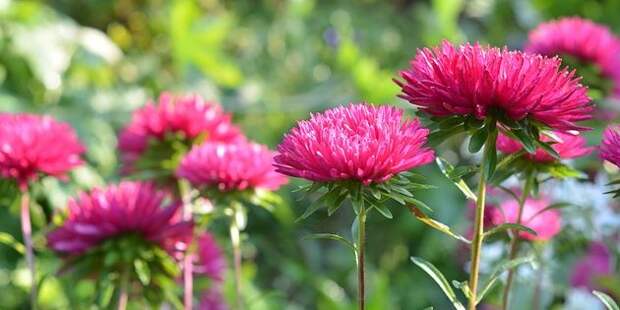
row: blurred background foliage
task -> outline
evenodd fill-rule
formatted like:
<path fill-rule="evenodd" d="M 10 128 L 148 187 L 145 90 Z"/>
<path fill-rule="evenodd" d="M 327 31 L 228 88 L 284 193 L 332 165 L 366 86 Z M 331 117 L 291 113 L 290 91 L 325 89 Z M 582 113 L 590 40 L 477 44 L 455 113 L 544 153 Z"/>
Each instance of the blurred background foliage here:
<path fill-rule="evenodd" d="M 115 136 L 132 111 L 164 90 L 194 92 L 221 103 L 250 137 L 275 148 L 283 133 L 311 112 L 355 101 L 398 105 L 413 110 L 396 96 L 399 90 L 392 81 L 420 47 L 438 44 L 443 39 L 454 41 L 477 41 L 520 49 L 529 31 L 543 20 L 575 14 L 601 22 L 620 33 L 620 1 L 542 0 L 361 0 L 357 1 L 283 0 L 231 1 L 209 0 L 65 0 L 31 1 L 0 0 L 0 107 L 1 111 L 47 113 L 73 124 L 88 149 L 88 164 L 74 172 L 67 184 L 46 178 L 35 190 L 36 204 L 34 221 L 41 274 L 41 304 L 50 309 L 80 309 L 92 302 L 95 287 L 87 281 L 74 283 L 56 274 L 60 263 L 45 249 L 43 233 L 57 218 L 57 211 L 79 190 L 119 180 Z M 252 309 L 355 309 L 355 273 L 352 254 L 338 243 L 303 239 L 308 233 L 335 232 L 348 236 L 353 213 L 345 207 L 332 217 L 320 212 L 304 222 L 295 222 L 307 203 L 291 190 L 301 183 L 294 179 L 281 193 L 287 203 L 270 215 L 262 209 L 251 210 L 245 251 L 247 264 L 245 272 Z M 429 259 L 451 279 L 466 279 L 463 264 L 468 254 L 453 241 L 421 225 L 403 207 L 393 206 L 394 220 L 387 220 L 373 215 L 368 222 L 369 309 L 421 309 L 432 304 L 438 309 L 448 309 L 450 305 L 430 279 L 408 261 L 411 254 Z M 435 217 L 463 232 L 468 224 L 464 199 L 433 165 L 421 170 L 438 189 L 418 193 L 422 199 L 435 208 Z M 20 253 L 3 242 L 0 246 L 0 309 L 27 308 L 27 273 Z M 551 288 L 543 293 L 546 306 L 563 308 L 569 266 L 584 251 L 587 237 L 573 237 L 569 228 L 548 248 L 559 249 Z M 17 206 L 9 200 L 0 200 L 0 238 L 20 238 Z M 442 154 L 454 163 L 464 159 L 458 143 L 443 146 Z M 224 226 L 212 228 L 221 236 L 221 244 L 228 250 Z"/>

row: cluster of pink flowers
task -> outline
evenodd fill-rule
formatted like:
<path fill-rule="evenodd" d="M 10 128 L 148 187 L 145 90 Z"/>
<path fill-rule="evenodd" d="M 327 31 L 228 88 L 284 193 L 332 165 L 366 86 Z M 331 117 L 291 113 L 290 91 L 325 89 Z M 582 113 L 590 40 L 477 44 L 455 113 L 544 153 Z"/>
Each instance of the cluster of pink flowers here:
<path fill-rule="evenodd" d="M 571 159 L 587 155 L 591 153 L 594 148 L 585 146 L 587 142 L 584 137 L 579 135 L 560 132 L 554 132 L 554 134 L 558 140 L 542 135 L 540 139 L 544 142 L 552 143 L 551 147 L 557 152 L 561 159 Z M 500 133 L 497 140 L 497 149 L 503 153 L 508 154 L 512 154 L 521 151 L 523 147 L 521 143 L 505 135 Z M 540 148 L 538 148 L 534 154 L 526 154 L 525 156 L 534 162 L 545 163 L 557 161 L 557 160 L 546 151 Z"/>
<path fill-rule="evenodd" d="M 544 23 L 540 25 L 529 34 L 529 39 L 525 49 L 526 51 L 551 56 L 557 55 L 561 56 L 570 55 L 582 61 L 591 63 L 597 66 L 603 75 L 611 80 L 614 84 L 613 93 L 615 97 L 620 97 L 620 39 L 611 32 L 608 27 L 577 17 L 569 17 Z"/>
<path fill-rule="evenodd" d="M 62 177 L 69 171 L 82 163 L 80 156 L 84 152 L 84 148 L 79 141 L 75 132 L 68 124 L 56 121 L 52 117 L 27 114 L 16 114 L 0 113 L 0 175 L 5 178 L 16 180 L 23 191 L 30 181 L 36 180 L 39 174 Z"/>
<path fill-rule="evenodd" d="M 516 51 L 466 44 L 456 47 L 448 42 L 444 42 L 440 47 L 420 50 L 411 63 L 411 68 L 401 72 L 402 81 L 396 81 L 402 90 L 401 97 L 410 102 L 426 113 L 437 116 L 472 115 L 481 119 L 486 117 L 491 109 L 499 109 L 514 121 L 529 118 L 561 131 L 583 129 L 574 122 L 590 119 L 593 108 L 587 95 L 587 89 L 581 85 L 574 73 L 560 68 L 561 62 L 560 58 L 548 58 Z"/>
<path fill-rule="evenodd" d="M 254 189 L 266 189 L 273 190 L 277 189 L 286 182 L 286 177 L 274 171 L 272 164 L 274 153 L 265 146 L 258 144 L 244 141 L 232 144 L 212 143 L 207 143 L 193 148 L 182 160 L 177 171 L 177 176 L 186 179 L 196 187 L 207 186 L 214 186 L 223 191 Z"/>
<path fill-rule="evenodd" d="M 613 258 L 612 254 L 606 245 L 599 241 L 597 242 L 592 242 L 585 256 L 578 261 L 573 268 L 570 278 L 570 282 L 573 287 L 582 287 L 586 288 L 590 291 L 596 289 L 601 289 L 601 285 L 597 282 L 598 278 L 613 275 Z"/>
<path fill-rule="evenodd" d="M 346 180 L 357 180 L 366 185 L 384 182 L 399 173 L 431 162 L 434 158 L 434 151 L 424 146 L 429 130 L 422 127 L 418 120 L 403 121 L 403 111 L 393 107 L 383 106 L 377 107 L 366 104 L 353 104 L 346 107 L 337 107 L 312 116 L 309 120 L 299 122 L 296 128 L 286 135 L 278 148 L 278 154 L 275 158 L 275 166 L 280 173 L 319 182 L 330 182 Z"/>
<path fill-rule="evenodd" d="M 180 202 L 166 203 L 168 196 L 165 192 L 157 190 L 153 184 L 136 182 L 122 182 L 117 185 L 112 185 L 105 188 L 96 188 L 88 193 L 82 193 L 78 199 L 69 200 L 67 219 L 61 227 L 48 234 L 48 245 L 57 252 L 72 255 L 78 255 L 82 254 L 106 240 L 126 234 L 136 234 L 141 236 L 147 241 L 155 243 L 172 254 L 185 250 L 192 237 L 192 222 L 181 221 L 178 213 Z"/>
<path fill-rule="evenodd" d="M 122 131 L 119 137 L 119 146 L 125 170 L 131 171 L 133 164 L 148 148 L 150 141 L 164 140 L 168 134 L 179 134 L 186 139 L 191 139 L 202 137 L 206 140 L 215 142 L 230 143 L 245 139 L 240 130 L 231 123 L 231 115 L 224 113 L 218 104 L 203 100 L 199 95 L 175 96 L 169 93 L 163 93 L 156 104 L 150 102 L 135 112 L 131 121 Z"/>

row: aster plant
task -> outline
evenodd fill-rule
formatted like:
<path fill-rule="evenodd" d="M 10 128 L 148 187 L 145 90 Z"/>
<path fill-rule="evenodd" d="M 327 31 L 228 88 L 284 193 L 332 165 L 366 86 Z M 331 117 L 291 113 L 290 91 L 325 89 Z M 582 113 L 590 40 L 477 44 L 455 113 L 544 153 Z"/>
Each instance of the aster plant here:
<path fill-rule="evenodd" d="M 466 134 L 469 138 L 468 150 L 472 153 L 482 152 L 479 165 L 467 168 L 453 167 L 444 160 L 439 160 L 440 167 L 470 199 L 476 201 L 474 231 L 471 243 L 471 265 L 469 281 L 460 287 L 468 299 L 468 309 L 473 310 L 484 296 L 478 289 L 481 248 L 485 235 L 484 227 L 485 201 L 487 187 L 492 181 L 498 166 L 497 140 L 500 133 L 519 142 L 527 153 L 536 154 L 538 148 L 555 158 L 561 157 L 549 141 L 540 137 L 550 135 L 551 131 L 576 132 L 584 130 L 577 122 L 589 119 L 593 109 L 585 87 L 580 84 L 575 72 L 561 68 L 561 60 L 522 52 L 485 46 L 466 44 L 456 46 L 444 41 L 439 47 L 419 50 L 410 67 L 400 73 L 402 80 L 395 81 L 402 89 L 400 97 L 410 102 L 419 109 L 419 113 L 429 124 L 432 130 L 429 139 L 433 145 L 458 134 Z M 478 191 L 474 194 L 460 177 L 475 172 L 479 174 Z M 444 285 L 445 281 L 438 281 L 457 309 L 465 308 L 456 298 L 451 288 Z M 425 265 L 425 270 L 433 275 L 435 279 L 444 278 L 437 269 Z M 421 262 L 417 257 L 413 262 Z"/>
<path fill-rule="evenodd" d="M 84 151 L 84 147 L 80 143 L 75 132 L 68 124 L 57 121 L 51 117 L 28 114 L 14 114 L 0 113 L 0 176 L 5 182 L 4 187 L 17 186 L 21 193 L 21 207 L 20 211 L 21 225 L 26 251 L 26 258 L 32 282 L 31 293 L 31 306 L 36 309 L 37 293 L 37 285 L 34 250 L 33 248 L 29 201 L 29 186 L 43 176 L 47 176 L 64 179 L 69 171 L 82 163 L 81 155 Z"/>
<path fill-rule="evenodd" d="M 62 225 L 49 233 L 47 237 L 48 246 L 64 259 L 65 265 L 62 270 L 70 272 L 78 278 L 97 279 L 98 303 L 106 308 L 115 292 L 118 297 L 118 309 L 125 309 L 130 297 L 143 295 L 150 304 L 154 306 L 165 300 L 181 307 L 175 295 L 176 279 L 180 272 L 178 264 L 192 239 L 193 222 L 181 220 L 181 203 L 165 192 L 157 189 L 153 183 L 133 182 L 126 181 L 103 188 L 96 188 L 89 192 L 80 194 L 78 198 L 69 200 L 66 219 Z"/>
<path fill-rule="evenodd" d="M 192 148 L 182 159 L 176 173 L 177 177 L 187 180 L 193 187 L 197 189 L 215 205 L 217 210 L 219 205 L 229 219 L 229 231 L 233 250 L 233 254 L 237 308 L 243 307 L 242 270 L 241 233 L 247 224 L 247 205 L 256 205 L 264 207 L 269 210 L 280 203 L 280 198 L 272 192 L 287 182 L 286 177 L 276 172 L 272 166 L 274 153 L 265 146 L 249 141 L 241 141 L 236 143 L 226 144 L 209 142 Z"/>
<path fill-rule="evenodd" d="M 183 181 L 175 178 L 175 172 L 181 159 L 193 145 L 198 145 L 206 141 L 228 143 L 246 140 L 239 129 L 231 123 L 231 114 L 225 113 L 219 105 L 213 102 L 207 101 L 197 95 L 175 96 L 164 91 L 160 96 L 157 103 L 149 102 L 143 107 L 135 111 L 130 122 L 121 132 L 119 136 L 119 148 L 121 155 L 123 173 L 137 179 L 153 180 L 162 185 L 176 188 L 177 195 L 182 197 L 184 202 L 183 215 L 186 220 L 192 220 L 192 208 L 189 185 Z M 192 308 L 193 293 L 192 264 L 193 256 L 190 250 L 184 262 L 184 281 L 185 291 L 184 302 L 186 308 Z"/>
<path fill-rule="evenodd" d="M 549 56 L 561 56 L 563 62 L 574 68 L 584 77 L 584 81 L 594 90 L 600 92 L 602 96 L 612 96 L 620 99 L 620 38 L 613 34 L 608 27 L 579 17 L 566 17 L 560 19 L 542 23 L 530 32 L 525 48 L 527 52 L 536 53 Z"/>
<path fill-rule="evenodd" d="M 408 170 L 431 162 L 434 158 L 434 152 L 425 146 L 429 131 L 422 126 L 418 120 L 404 120 L 402 110 L 393 107 L 364 104 L 352 104 L 331 109 L 321 113 L 312 115 L 309 120 L 301 121 L 284 138 L 278 149 L 274 165 L 278 172 L 313 182 L 301 189 L 309 193 L 319 192 L 321 196 L 304 212 L 300 219 L 306 218 L 321 208 L 326 207 L 328 215 L 332 215 L 346 200 L 350 201 L 356 216 L 353 226 L 354 236 L 357 240 L 352 242 L 346 238 L 335 234 L 322 234 L 318 236 L 342 241 L 351 247 L 355 253 L 358 270 L 359 309 L 365 309 L 365 256 L 366 220 L 369 213 L 374 210 L 387 218 L 393 217 L 386 203 L 390 199 L 405 205 L 410 204 L 420 206 L 426 206 L 414 197 L 410 190 L 429 187 L 419 183 Z"/>

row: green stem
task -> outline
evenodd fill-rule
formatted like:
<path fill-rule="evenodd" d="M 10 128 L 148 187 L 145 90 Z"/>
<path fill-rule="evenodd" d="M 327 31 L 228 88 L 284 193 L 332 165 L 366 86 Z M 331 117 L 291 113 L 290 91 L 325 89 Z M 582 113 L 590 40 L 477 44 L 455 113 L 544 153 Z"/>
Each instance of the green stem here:
<path fill-rule="evenodd" d="M 32 309 L 37 309 L 37 284 L 36 275 L 35 260 L 32 237 L 32 231 L 30 215 L 29 202 L 30 201 L 28 191 L 23 189 L 21 200 L 21 225 L 24 242 L 26 250 L 26 260 L 29 271 L 30 271 L 31 281 L 30 301 Z"/>
<path fill-rule="evenodd" d="M 241 243 L 239 223 L 238 222 L 239 212 L 242 212 L 241 207 L 233 203 L 232 208 L 232 213 L 230 223 L 230 235 L 233 251 L 233 260 L 236 298 L 235 299 L 236 309 L 239 310 L 243 309 L 242 286 L 242 262 Z"/>
<path fill-rule="evenodd" d="M 528 172 L 525 175 L 525 182 L 523 190 L 518 202 L 519 206 L 517 218 L 517 224 L 521 224 L 525 202 L 531 191 L 534 181 L 533 175 Z M 507 281 L 503 292 L 502 309 L 507 310 L 509 305 L 510 290 L 512 286 L 514 275 L 515 268 L 511 268 L 508 272 Z M 519 247 L 519 240 L 518 231 L 514 230 L 512 235 L 510 245 L 509 256 L 509 260 L 515 259 L 517 255 Z"/>
<path fill-rule="evenodd" d="M 366 213 L 366 209 L 363 205 L 360 209 L 358 217 L 358 243 L 357 247 L 358 253 L 357 257 L 358 259 L 357 263 L 358 271 L 358 300 L 359 310 L 365 310 L 365 231 Z"/>
<path fill-rule="evenodd" d="M 193 307 L 193 254 L 190 252 L 191 248 L 188 243 L 183 259 L 183 263 L 184 303 L 184 308 L 191 310 Z M 183 220 L 187 221 L 191 221 L 193 217 L 191 198 L 191 189 L 189 185 L 186 181 L 180 180 L 178 184 L 179 190 L 183 205 Z"/>
<path fill-rule="evenodd" d="M 484 215 L 486 192 L 486 177 L 484 173 L 480 173 L 480 179 L 477 196 L 475 213 L 474 234 L 471 247 L 471 266 L 469 283 L 471 292 L 468 309 L 471 310 L 475 310 L 476 306 L 477 292 L 479 276 L 480 259 L 484 230 Z"/>
<path fill-rule="evenodd" d="M 127 308 L 129 292 L 128 293 L 129 287 L 129 274 L 127 271 L 123 271 L 121 275 L 120 283 L 119 287 L 120 287 L 118 302 L 117 306 L 117 310 L 124 310 Z"/>

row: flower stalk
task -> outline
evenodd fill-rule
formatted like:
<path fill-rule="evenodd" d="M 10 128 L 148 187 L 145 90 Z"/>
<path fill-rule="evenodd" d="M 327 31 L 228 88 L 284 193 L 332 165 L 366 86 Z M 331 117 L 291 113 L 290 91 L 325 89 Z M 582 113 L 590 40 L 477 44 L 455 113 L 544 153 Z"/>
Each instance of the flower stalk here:
<path fill-rule="evenodd" d="M 527 172 L 524 174 L 525 178 L 525 182 L 523 190 L 518 202 L 519 206 L 517 218 L 517 224 L 521 224 L 522 218 L 525 202 L 531 191 L 534 181 L 534 177 L 531 172 Z M 503 291 L 502 308 L 503 310 L 507 310 L 509 305 L 509 296 L 513 281 L 515 268 L 511 268 L 508 272 L 507 281 Z M 513 231 L 512 238 L 510 244 L 509 257 L 509 261 L 515 259 L 518 252 L 519 246 L 519 239 L 517 231 Z"/>
<path fill-rule="evenodd" d="M 358 306 L 359 310 L 365 310 L 365 233 L 366 211 L 365 207 L 361 206 L 358 218 L 358 233 L 357 256 L 358 278 Z"/>
<path fill-rule="evenodd" d="M 233 252 L 234 279 L 235 289 L 235 299 L 236 309 L 239 310 L 243 309 L 242 286 L 242 264 L 241 241 L 240 234 L 241 226 L 239 222 L 244 215 L 242 213 L 242 206 L 237 203 L 233 203 L 231 207 L 230 231 L 230 236 Z"/>
<path fill-rule="evenodd" d="M 32 235 L 32 230 L 29 205 L 30 198 L 27 190 L 23 190 L 21 200 L 21 212 L 20 216 L 21 220 L 21 225 L 24 242 L 26 250 L 26 260 L 31 278 L 30 300 L 32 309 L 37 309 L 37 285 L 35 263 Z"/>
<path fill-rule="evenodd" d="M 125 310 L 127 307 L 129 297 L 128 289 L 129 291 L 129 273 L 126 271 L 124 271 L 121 276 L 120 283 L 119 287 L 120 287 L 118 302 L 117 307 L 118 310 Z"/>

